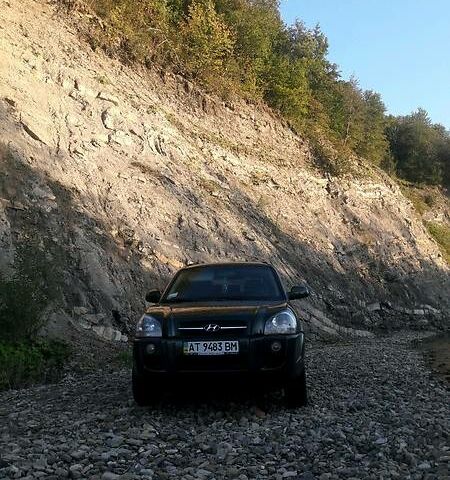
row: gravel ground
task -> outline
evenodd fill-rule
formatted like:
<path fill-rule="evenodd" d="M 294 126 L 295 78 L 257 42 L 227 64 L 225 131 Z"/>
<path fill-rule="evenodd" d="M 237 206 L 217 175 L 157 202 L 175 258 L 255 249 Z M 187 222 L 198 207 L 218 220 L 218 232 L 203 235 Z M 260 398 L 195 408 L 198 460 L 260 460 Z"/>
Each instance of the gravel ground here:
<path fill-rule="evenodd" d="M 0 397 L 0 478 L 156 479 L 273 479 L 450 479 L 450 407 L 448 386 L 431 376 L 419 352 L 409 346 L 414 334 L 401 334 L 390 338 L 311 346 L 308 355 L 309 384 L 312 399 L 311 406 L 297 410 L 285 410 L 280 394 L 269 395 L 257 402 L 246 396 L 226 400 L 210 397 L 206 400 L 166 398 L 162 405 L 152 409 L 137 408 L 132 401 L 129 385 L 129 372 L 122 371 L 109 375 L 94 374 L 80 378 L 67 378 L 59 384 L 3 393 Z"/>

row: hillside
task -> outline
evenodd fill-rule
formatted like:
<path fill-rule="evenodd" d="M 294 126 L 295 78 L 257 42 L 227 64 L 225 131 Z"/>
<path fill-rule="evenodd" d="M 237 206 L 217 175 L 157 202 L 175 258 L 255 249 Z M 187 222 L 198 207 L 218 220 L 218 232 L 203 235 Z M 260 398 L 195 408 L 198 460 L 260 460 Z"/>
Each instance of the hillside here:
<path fill-rule="evenodd" d="M 45 2 L 29 0 L 15 2 L 0 0 L 0 267 L 5 276 L 21 269 L 36 272 L 35 288 L 50 300 L 41 308 L 50 332 L 64 337 L 68 331 L 92 331 L 103 338 L 125 340 L 143 305 L 143 293 L 151 286 L 163 286 L 172 273 L 185 263 L 237 259 L 259 259 L 271 262 L 281 271 L 288 284 L 305 278 L 314 290 L 310 301 L 301 303 L 309 327 L 334 332 L 341 326 L 359 330 L 438 327 L 447 327 L 450 310 L 450 271 L 438 247 L 398 185 L 380 170 L 358 163 L 360 174 L 352 178 L 325 177 L 317 168 L 310 146 L 267 108 L 237 100 L 226 102 L 204 92 L 181 77 L 128 67 L 92 49 L 78 35 L 76 25 L 82 20 L 82 13 L 67 18 Z"/>

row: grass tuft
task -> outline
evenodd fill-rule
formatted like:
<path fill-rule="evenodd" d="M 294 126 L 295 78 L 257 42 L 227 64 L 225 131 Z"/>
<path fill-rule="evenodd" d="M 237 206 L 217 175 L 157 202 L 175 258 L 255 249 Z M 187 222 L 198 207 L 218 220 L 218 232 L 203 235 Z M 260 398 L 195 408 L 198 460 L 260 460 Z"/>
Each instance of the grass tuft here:
<path fill-rule="evenodd" d="M 450 266 L 450 226 L 433 222 L 424 222 L 430 234 L 438 244 L 446 261 Z"/>

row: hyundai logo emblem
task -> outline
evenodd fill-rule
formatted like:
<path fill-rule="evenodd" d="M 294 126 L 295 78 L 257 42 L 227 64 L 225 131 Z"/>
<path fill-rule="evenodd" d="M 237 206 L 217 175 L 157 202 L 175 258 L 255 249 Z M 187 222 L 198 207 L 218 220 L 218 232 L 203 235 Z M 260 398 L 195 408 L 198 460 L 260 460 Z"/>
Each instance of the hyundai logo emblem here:
<path fill-rule="evenodd" d="M 215 324 L 209 324 L 204 327 L 204 330 L 207 332 L 216 332 L 220 330 L 222 328 L 219 325 Z"/>

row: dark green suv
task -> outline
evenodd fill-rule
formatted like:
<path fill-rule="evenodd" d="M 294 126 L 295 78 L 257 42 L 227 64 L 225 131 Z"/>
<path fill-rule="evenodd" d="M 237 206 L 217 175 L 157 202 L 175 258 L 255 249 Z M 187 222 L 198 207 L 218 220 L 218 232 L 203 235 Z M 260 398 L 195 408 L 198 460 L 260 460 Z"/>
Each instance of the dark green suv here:
<path fill-rule="evenodd" d="M 196 265 L 179 270 L 163 293 L 153 290 L 147 294 L 146 300 L 153 304 L 138 322 L 134 341 L 132 382 L 134 398 L 139 405 L 144 405 L 159 397 L 162 391 L 174 383 L 203 381 L 209 385 L 209 380 L 242 379 L 246 382 L 256 382 L 260 385 L 283 388 L 288 402 L 291 406 L 302 406 L 307 404 L 307 392 L 304 359 L 304 335 L 302 324 L 289 301 L 309 296 L 309 292 L 306 286 L 293 287 L 290 293 L 286 292 L 275 269 L 266 263 L 224 263 Z"/>

